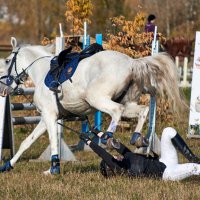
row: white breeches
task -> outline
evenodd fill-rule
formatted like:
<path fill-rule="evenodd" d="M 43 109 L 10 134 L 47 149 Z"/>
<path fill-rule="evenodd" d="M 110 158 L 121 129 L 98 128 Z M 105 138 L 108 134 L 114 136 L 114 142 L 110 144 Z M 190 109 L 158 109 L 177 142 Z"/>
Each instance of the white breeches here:
<path fill-rule="evenodd" d="M 174 180 L 172 181 L 180 180 L 184 179 L 193 175 L 200 175 L 200 164 L 191 163 L 179 164 L 178 163 L 178 157 L 177 152 L 171 141 L 171 140 L 177 133 L 175 129 L 169 127 L 164 129 L 161 138 L 161 153 L 160 162 L 163 162 L 166 166 L 166 168 L 163 174 L 162 179 L 165 180 Z"/>

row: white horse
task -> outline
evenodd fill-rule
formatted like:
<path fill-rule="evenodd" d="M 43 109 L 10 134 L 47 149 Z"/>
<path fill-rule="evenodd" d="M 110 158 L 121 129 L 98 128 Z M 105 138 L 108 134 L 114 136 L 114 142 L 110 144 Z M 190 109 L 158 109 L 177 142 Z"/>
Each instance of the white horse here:
<path fill-rule="evenodd" d="M 68 81 L 64 82 L 60 87 L 59 100 L 62 106 L 69 112 L 77 115 L 84 114 L 86 115 L 97 110 L 104 112 L 110 115 L 112 119 L 107 131 L 114 133 L 121 117 L 130 117 L 129 113 L 130 106 L 135 116 L 139 117 L 138 124 L 135 131 L 140 133 L 144 122 L 144 113 L 147 114 L 147 106 L 137 104 L 137 100 L 144 88 L 148 89 L 155 87 L 158 93 L 162 95 L 166 94 L 167 96 L 174 104 L 175 109 L 181 106 L 183 102 L 179 94 L 178 81 L 178 75 L 175 64 L 167 54 L 161 53 L 151 56 L 138 59 L 133 59 L 124 54 L 115 51 L 105 50 L 85 59 L 80 62 L 75 73 L 72 78 L 72 82 Z M 41 120 L 33 131 L 22 143 L 18 151 L 11 160 L 1 167 L 1 172 L 10 170 L 15 164 L 24 151 L 28 149 L 34 141 L 39 138 L 47 129 L 49 136 L 51 151 L 51 159 L 52 163 L 50 168 L 46 173 L 56 174 L 60 172 L 60 167 L 58 155 L 58 146 L 57 123 L 59 111 L 55 94 L 44 84 L 44 79 L 50 67 L 50 61 L 54 56 L 51 52 L 51 48 L 40 46 L 31 46 L 17 47 L 17 40 L 12 37 L 11 42 L 13 49 L 12 53 L 8 58 L 0 60 L 0 92 L 2 96 L 6 96 L 16 90 L 19 84 L 24 81 L 25 74 L 29 75 L 35 85 L 34 101 L 41 114 Z"/>

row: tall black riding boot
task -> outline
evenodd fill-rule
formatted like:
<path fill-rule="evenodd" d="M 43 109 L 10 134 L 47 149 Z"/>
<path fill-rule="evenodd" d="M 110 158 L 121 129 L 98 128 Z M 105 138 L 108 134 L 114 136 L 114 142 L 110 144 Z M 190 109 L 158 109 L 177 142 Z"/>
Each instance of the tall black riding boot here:
<path fill-rule="evenodd" d="M 193 154 L 193 153 L 182 138 L 178 133 L 177 133 L 171 140 L 173 144 L 188 160 L 189 161 L 193 163 L 197 163 L 200 164 L 200 158 Z"/>

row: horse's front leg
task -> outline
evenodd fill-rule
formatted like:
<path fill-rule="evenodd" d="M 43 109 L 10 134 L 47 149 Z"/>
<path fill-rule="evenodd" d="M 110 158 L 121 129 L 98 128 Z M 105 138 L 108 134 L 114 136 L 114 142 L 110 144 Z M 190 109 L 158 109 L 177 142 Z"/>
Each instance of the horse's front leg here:
<path fill-rule="evenodd" d="M 38 125 L 37 125 L 33 131 L 21 144 L 18 151 L 17 152 L 11 160 L 6 163 L 5 164 L 5 165 L 0 168 L 0 172 L 3 172 L 8 171 L 13 168 L 13 167 L 17 161 L 23 153 L 24 152 L 41 136 L 46 130 L 46 126 L 43 120 L 41 118 L 41 120 Z"/>
<path fill-rule="evenodd" d="M 60 174 L 60 162 L 58 148 L 58 142 L 57 125 L 57 117 L 55 112 L 52 112 L 48 110 L 49 111 L 44 111 L 43 110 L 42 115 L 46 124 L 47 129 L 49 136 L 50 145 L 51 151 L 51 165 L 50 169 L 44 172 L 44 174 Z"/>

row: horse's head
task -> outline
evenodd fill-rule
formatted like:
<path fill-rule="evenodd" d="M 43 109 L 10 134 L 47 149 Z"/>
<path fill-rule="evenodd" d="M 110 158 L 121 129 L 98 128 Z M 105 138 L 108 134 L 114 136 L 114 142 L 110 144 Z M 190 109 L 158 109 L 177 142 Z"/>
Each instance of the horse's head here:
<path fill-rule="evenodd" d="M 20 47 L 17 47 L 17 42 L 16 38 L 12 37 L 11 36 L 12 53 L 5 59 L 0 59 L 0 95 L 2 96 L 6 96 L 13 92 L 17 87 L 18 86 L 18 82 L 15 78 L 17 71 L 16 64 L 17 56 L 19 52 Z M 15 74 L 14 72 L 15 70 Z"/>
<path fill-rule="evenodd" d="M 28 69 L 38 60 L 39 60 L 44 57 L 50 57 L 53 55 L 52 52 L 52 46 L 46 46 L 48 47 L 40 46 L 33 46 L 29 45 L 19 46 L 17 45 L 17 41 L 13 36 L 11 39 L 12 51 L 10 55 L 5 59 L 0 59 L 0 95 L 2 96 L 6 96 L 10 94 L 15 91 L 18 87 L 18 85 L 23 83 L 26 79 L 28 75 L 27 74 Z"/>

